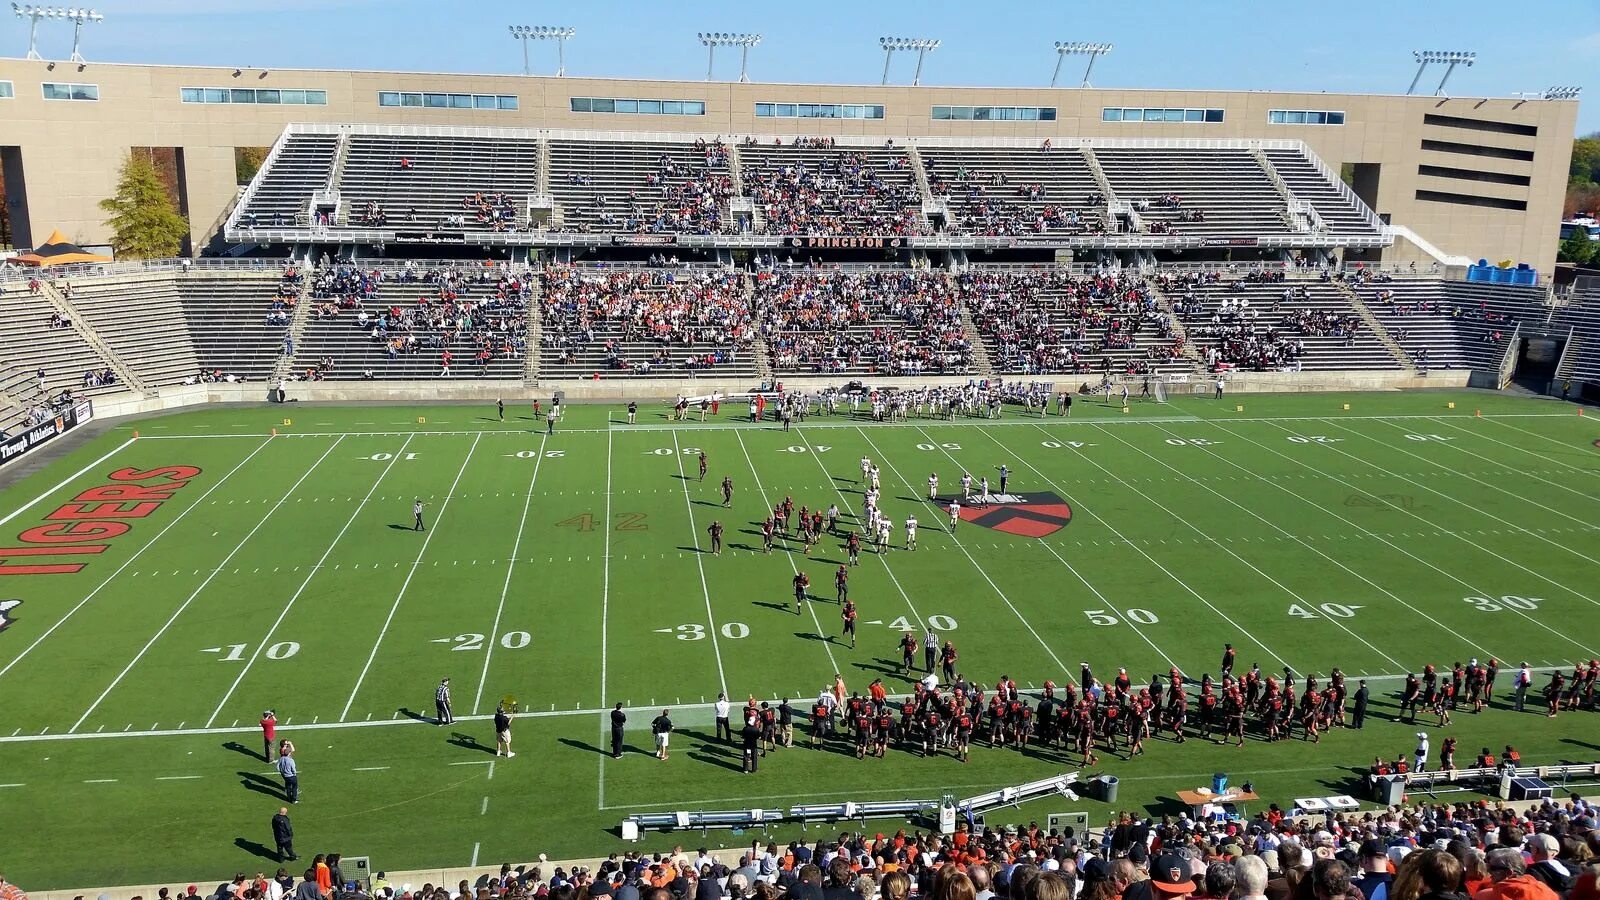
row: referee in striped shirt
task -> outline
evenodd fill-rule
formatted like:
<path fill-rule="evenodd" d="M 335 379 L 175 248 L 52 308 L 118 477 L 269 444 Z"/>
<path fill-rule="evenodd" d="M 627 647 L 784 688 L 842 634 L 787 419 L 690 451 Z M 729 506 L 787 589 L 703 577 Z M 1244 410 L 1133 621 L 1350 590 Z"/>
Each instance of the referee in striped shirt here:
<path fill-rule="evenodd" d="M 451 705 L 450 681 L 447 676 L 440 683 L 435 693 L 436 715 L 436 725 L 441 726 L 448 724 L 453 724 L 454 720 Z"/>

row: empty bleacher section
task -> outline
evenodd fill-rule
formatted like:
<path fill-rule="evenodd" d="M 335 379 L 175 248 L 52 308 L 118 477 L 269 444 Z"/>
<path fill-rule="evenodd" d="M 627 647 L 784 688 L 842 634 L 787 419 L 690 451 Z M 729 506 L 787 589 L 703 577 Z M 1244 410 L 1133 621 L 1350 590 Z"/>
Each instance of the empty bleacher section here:
<path fill-rule="evenodd" d="M 1418 368 L 1496 370 L 1507 341 L 1522 321 L 1545 323 L 1544 288 L 1407 278 L 1352 280 L 1349 285 Z"/>
<path fill-rule="evenodd" d="M 1367 326 L 1337 283 L 1309 279 L 1283 280 L 1277 276 L 1252 273 L 1237 277 L 1213 273 L 1181 273 L 1161 278 L 1162 284 L 1208 368 L 1236 368 L 1254 371 L 1342 370 L 1380 370 L 1397 368 L 1396 360 Z"/>
<path fill-rule="evenodd" d="M 948 233 L 988 236 L 1008 236 L 1032 234 L 1081 234 L 1105 231 L 1106 204 L 1081 149 L 1044 150 L 1039 148 L 930 146 L 919 149 L 932 195 L 947 199 L 951 221 L 944 230 Z"/>
<path fill-rule="evenodd" d="M 317 272 L 312 285 L 310 318 L 293 360 L 297 375 L 312 380 L 467 378 L 522 379 L 527 329 L 526 307 L 533 288 L 527 277 L 479 267 L 416 267 L 365 269 L 340 265 Z"/>
<path fill-rule="evenodd" d="M 54 308 L 41 296 L 32 292 L 27 281 L 0 281 L 0 359 L 9 365 L 0 372 L 0 392 L 15 398 L 19 403 L 36 404 L 47 394 L 53 397 L 65 390 L 90 396 L 121 391 L 127 389 L 116 382 L 111 365 L 79 332 L 80 323 L 61 321 Z"/>
<path fill-rule="evenodd" d="M 179 384 L 196 374 L 200 369 L 184 308 L 179 299 L 177 287 L 170 273 L 152 276 L 132 274 L 70 280 L 61 284 L 62 293 L 90 326 L 135 373 L 149 387 Z"/>
<path fill-rule="evenodd" d="M 1379 232 L 1379 224 L 1373 215 L 1352 192 L 1330 181 L 1304 149 L 1266 149 L 1264 154 L 1297 199 L 1310 203 L 1330 233 L 1352 235 L 1369 235 Z"/>
<path fill-rule="evenodd" d="M 549 189 L 560 207 L 560 231 L 590 232 L 710 234 L 731 231 L 728 200 L 734 193 L 727 148 L 718 141 L 638 142 L 551 139 L 549 146 L 550 158 Z"/>
<path fill-rule="evenodd" d="M 929 231 L 910 157 L 904 148 L 882 145 L 838 145 L 833 139 L 796 138 L 787 142 L 751 140 L 740 145 L 743 185 L 760 212 L 759 232 L 774 235 L 920 235 Z"/>
<path fill-rule="evenodd" d="M 908 375 L 969 373 L 973 350 L 964 328 L 961 305 L 954 286 L 944 274 L 900 269 L 873 271 L 803 270 L 759 272 L 756 276 L 755 309 L 773 370 L 779 373 Z"/>
<path fill-rule="evenodd" d="M 341 223 L 349 226 L 494 231 L 526 230 L 528 223 L 528 199 L 537 189 L 539 165 L 537 140 L 499 135 L 400 135 L 352 133 L 338 186 L 341 201 Z"/>
<path fill-rule="evenodd" d="M 1096 146 L 1093 151 L 1117 198 L 1133 205 L 1147 232 L 1220 237 L 1281 235 L 1289 231 L 1285 205 L 1270 179 L 1247 149 L 1228 147 L 1145 148 Z"/>
<path fill-rule="evenodd" d="M 680 377 L 702 373 L 733 378 L 755 374 L 754 343 L 756 336 L 747 284 L 741 273 L 722 269 L 657 268 L 619 271 L 553 265 L 545 270 L 541 278 L 540 373 L 547 378 L 589 377 L 597 373 L 632 376 Z"/>
<path fill-rule="evenodd" d="M 1557 373 L 1557 378 L 1600 385 L 1600 283 L 1575 291 L 1567 305 L 1557 309 L 1551 324 L 1562 335 L 1571 334 L 1566 349 L 1566 358 Z"/>
<path fill-rule="evenodd" d="M 330 133 L 303 133 L 290 130 L 282 136 L 276 151 L 258 173 L 244 202 L 235 213 L 240 224 L 246 227 L 268 227 L 281 225 L 308 224 L 309 204 L 312 194 L 325 188 L 332 169 L 338 144 L 337 136 Z"/>
<path fill-rule="evenodd" d="M 1188 371 L 1192 364 L 1182 356 L 1182 341 L 1174 333 L 1170 317 L 1160 309 L 1142 277 L 1108 272 L 1081 276 L 1059 268 L 1014 271 L 974 269 L 957 277 L 962 298 L 997 373 L 1016 374 L 1110 373 L 1115 375 Z"/>
<path fill-rule="evenodd" d="M 300 289 L 301 272 L 292 268 L 283 272 L 231 273 L 200 270 L 174 276 L 200 372 L 216 380 L 234 379 L 260 383 L 270 378 L 283 354 Z"/>

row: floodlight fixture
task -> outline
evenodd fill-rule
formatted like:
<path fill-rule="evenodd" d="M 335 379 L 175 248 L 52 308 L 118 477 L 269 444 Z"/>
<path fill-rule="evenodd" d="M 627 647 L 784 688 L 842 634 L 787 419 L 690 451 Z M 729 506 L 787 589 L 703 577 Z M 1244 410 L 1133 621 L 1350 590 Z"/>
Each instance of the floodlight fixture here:
<path fill-rule="evenodd" d="M 1474 64 L 1477 56 L 1476 51 L 1413 50 L 1414 59 L 1419 65 L 1417 72 L 1406 92 L 1407 95 L 1413 94 L 1423 72 L 1429 64 L 1438 63 L 1447 65 L 1445 73 L 1434 93 L 1435 96 L 1442 95 L 1448 79 L 1457 65 L 1464 64 L 1469 67 Z"/>
<path fill-rule="evenodd" d="M 1091 87 L 1089 79 L 1094 64 L 1097 58 L 1110 52 L 1113 48 L 1113 44 L 1096 42 L 1058 42 L 1053 43 L 1058 56 L 1050 84 L 1051 88 L 1056 86 L 1063 60 L 1067 55 L 1086 55 L 1088 60 L 1080 86 L 1086 88 Z"/>
<path fill-rule="evenodd" d="M 1542 99 L 1549 100 L 1571 100 L 1578 99 L 1582 90 L 1582 86 L 1552 86 L 1543 92 Z"/>
<path fill-rule="evenodd" d="M 41 19 L 57 17 L 62 11 L 58 8 L 41 6 L 32 4 L 20 4 L 13 2 L 12 7 L 16 16 L 20 18 L 26 18 L 31 20 L 28 52 L 25 57 L 30 60 L 42 60 L 41 56 L 37 51 L 37 30 Z"/>
<path fill-rule="evenodd" d="M 886 85 L 893 53 L 897 50 L 915 50 L 918 55 L 912 85 L 920 85 L 920 75 L 925 57 L 927 52 L 938 49 L 942 42 L 941 39 L 885 37 L 880 37 L 879 41 L 886 54 L 883 75 L 881 83 Z"/>
<path fill-rule="evenodd" d="M 524 59 L 524 76 L 531 75 L 528 45 L 528 40 L 555 40 L 558 48 L 558 67 L 555 77 L 565 77 L 564 46 L 565 40 L 575 35 L 575 29 L 570 27 L 510 25 L 509 30 L 514 39 L 522 40 Z"/>
<path fill-rule="evenodd" d="M 753 47 L 759 45 L 763 38 L 762 34 L 754 33 L 698 32 L 697 39 L 708 48 L 708 66 L 706 80 L 713 80 L 715 49 L 720 46 L 738 46 L 741 51 L 741 58 L 739 82 L 744 83 L 749 81 L 747 73 L 748 51 Z"/>
<path fill-rule="evenodd" d="M 104 16 L 93 9 L 70 8 L 62 10 L 62 17 L 74 22 L 74 35 L 70 61 L 82 64 L 86 62 L 80 51 L 82 30 L 85 23 L 98 23 L 104 20 Z"/>

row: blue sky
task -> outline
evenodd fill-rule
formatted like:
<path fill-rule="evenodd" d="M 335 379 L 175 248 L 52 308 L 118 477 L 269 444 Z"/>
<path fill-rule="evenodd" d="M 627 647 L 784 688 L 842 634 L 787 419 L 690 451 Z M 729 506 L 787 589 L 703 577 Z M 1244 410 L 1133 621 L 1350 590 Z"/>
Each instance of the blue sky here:
<path fill-rule="evenodd" d="M 938 37 L 945 43 L 927 59 L 923 82 L 961 85 L 1045 85 L 1051 74 L 1054 40 L 1110 41 L 1117 49 L 1095 66 L 1096 86 L 1402 92 L 1415 72 L 1411 49 L 1471 49 L 1479 53 L 1477 66 L 1457 69 L 1449 85 L 1454 96 L 1498 96 L 1594 80 L 1580 114 L 1579 133 L 1600 132 L 1600 61 L 1600 0 L 1452 0 L 1356 0 L 1316 6 L 1290 0 L 1144 0 L 1139 2 L 890 0 L 798 2 L 702 0 L 693 3 L 598 0 L 572 4 L 447 0 L 107 0 L 100 8 L 108 18 L 84 37 L 87 58 L 126 62 L 478 72 L 520 72 L 521 49 L 504 28 L 511 23 L 573 26 L 579 31 L 566 48 L 569 75 L 702 79 L 706 50 L 694 39 L 697 31 L 749 31 L 766 35 L 751 56 L 752 81 L 878 83 L 883 60 L 878 35 Z M 46 23 L 40 47 L 48 58 L 63 58 L 70 46 L 70 27 Z M 20 56 L 26 40 L 23 22 L 14 19 L 3 52 Z M 535 71 L 554 72 L 554 47 L 535 45 Z M 737 77 L 737 52 L 720 53 L 718 78 Z M 912 55 L 898 53 L 892 80 L 910 81 Z M 1442 69 L 1419 85 L 1430 92 Z"/>

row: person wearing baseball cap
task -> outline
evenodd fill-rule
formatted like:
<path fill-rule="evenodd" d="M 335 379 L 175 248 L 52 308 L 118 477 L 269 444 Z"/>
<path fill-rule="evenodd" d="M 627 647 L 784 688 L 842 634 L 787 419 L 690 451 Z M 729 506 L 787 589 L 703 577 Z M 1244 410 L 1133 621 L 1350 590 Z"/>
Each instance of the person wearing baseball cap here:
<path fill-rule="evenodd" d="M 1197 891 L 1189 860 L 1182 856 L 1164 853 L 1155 857 L 1150 866 L 1150 884 L 1156 896 L 1165 900 L 1182 900 Z"/>

